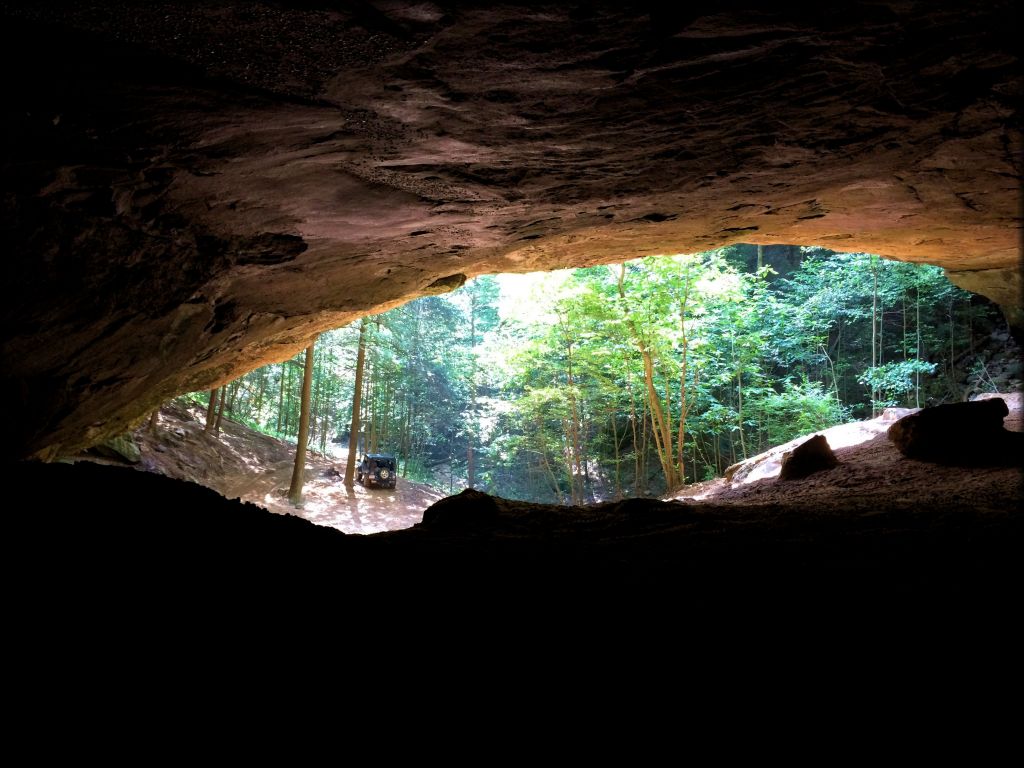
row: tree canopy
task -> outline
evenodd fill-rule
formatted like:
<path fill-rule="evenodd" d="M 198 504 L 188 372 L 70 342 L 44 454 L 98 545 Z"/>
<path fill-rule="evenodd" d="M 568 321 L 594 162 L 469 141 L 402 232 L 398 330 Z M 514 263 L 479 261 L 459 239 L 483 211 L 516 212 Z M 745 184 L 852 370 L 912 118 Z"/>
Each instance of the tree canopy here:
<path fill-rule="evenodd" d="M 313 351 L 308 446 L 324 453 L 337 444 L 397 454 L 403 475 L 449 490 L 472 485 L 505 497 L 571 503 L 658 493 L 718 475 L 732 463 L 803 434 L 854 418 L 867 418 L 889 405 L 919 406 L 964 398 L 964 378 L 974 344 L 1003 321 L 990 304 L 953 286 L 938 268 L 816 248 L 734 246 L 699 254 L 649 257 L 624 263 L 528 276 L 481 276 L 452 294 L 425 298 L 320 336 Z M 292 439 L 298 432 L 304 356 L 253 371 L 221 390 L 220 409 L 269 434 Z M 361 335 L 366 351 L 357 412 L 353 414 L 356 359 Z"/>

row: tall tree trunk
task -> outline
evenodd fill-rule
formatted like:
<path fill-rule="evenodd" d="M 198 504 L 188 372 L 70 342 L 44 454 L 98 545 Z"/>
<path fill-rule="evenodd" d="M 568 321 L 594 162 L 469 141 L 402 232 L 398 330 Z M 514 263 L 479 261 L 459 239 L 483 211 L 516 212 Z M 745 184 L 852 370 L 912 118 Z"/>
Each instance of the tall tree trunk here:
<path fill-rule="evenodd" d="M 209 433 L 213 431 L 216 419 L 217 400 L 218 394 L 218 389 L 215 388 L 210 391 L 209 400 L 204 428 L 204 432 Z"/>
<path fill-rule="evenodd" d="M 954 298 L 950 294 L 949 315 L 950 361 L 950 377 L 951 387 L 955 385 L 955 348 L 954 344 L 955 340 L 955 326 L 954 303 Z"/>
<path fill-rule="evenodd" d="M 227 390 L 227 387 L 221 387 L 220 389 L 219 406 L 217 415 L 214 424 L 214 433 L 218 435 L 220 430 L 225 407 L 225 402 Z"/>
<path fill-rule="evenodd" d="M 875 261 L 875 256 L 871 254 L 870 258 L 872 273 L 872 283 L 873 287 L 872 300 L 872 325 L 871 348 L 871 368 L 877 367 L 878 358 L 877 310 L 878 302 L 877 279 L 877 269 Z M 878 399 L 878 391 L 877 386 L 873 385 L 871 393 L 872 403 L 872 419 L 878 415 L 877 403 Z"/>
<path fill-rule="evenodd" d="M 412 430 L 414 407 L 411 399 L 407 399 L 405 418 L 402 430 L 403 433 L 401 442 L 402 448 L 402 454 L 404 458 L 402 473 L 403 479 L 408 476 L 409 463 L 412 456 L 413 447 L 413 443 L 411 431 Z"/>
<path fill-rule="evenodd" d="M 641 401 L 641 449 L 639 455 L 639 485 L 640 495 L 646 496 L 648 490 L 647 465 L 649 449 L 649 438 L 650 430 L 648 429 L 649 421 L 647 417 L 648 412 L 645 406 L 645 401 Z"/>
<path fill-rule="evenodd" d="M 326 455 L 326 445 L 330 423 L 329 418 L 330 405 L 329 396 L 325 395 L 322 405 L 322 413 L 320 429 L 320 446 L 321 454 Z"/>
<path fill-rule="evenodd" d="M 567 336 L 567 388 L 570 405 L 570 428 L 567 435 L 570 440 L 570 468 L 571 491 L 574 504 L 582 504 L 582 492 L 579 487 L 582 481 L 583 473 L 580 434 L 579 413 L 575 391 L 575 383 L 573 369 L 572 346 L 571 338 Z"/>
<path fill-rule="evenodd" d="M 475 347 L 476 343 L 475 328 L 477 285 L 475 280 L 470 290 L 470 305 L 469 309 L 470 323 L 470 399 L 469 427 L 467 437 L 467 487 L 471 489 L 475 487 L 475 447 L 477 427 L 476 415 L 477 411 L 477 375 Z"/>
<path fill-rule="evenodd" d="M 317 440 L 319 421 L 318 416 L 320 407 L 322 376 L 316 376 L 315 359 L 314 357 L 313 393 L 310 414 L 310 428 L 309 441 L 315 445 Z"/>
<path fill-rule="evenodd" d="M 630 415 L 632 434 L 632 440 L 634 459 L 634 493 L 639 496 L 639 480 L 641 471 L 640 460 L 640 440 L 638 434 L 638 421 L 636 409 L 635 396 L 632 387 L 631 381 L 627 372 L 627 386 L 630 396 Z"/>
<path fill-rule="evenodd" d="M 617 431 L 616 419 L 616 415 L 613 408 L 609 415 L 612 429 L 614 450 L 615 482 L 615 500 L 621 500 L 623 497 L 621 481 L 621 470 L 620 447 Z"/>
<path fill-rule="evenodd" d="M 744 461 L 748 457 L 743 424 L 743 397 L 742 374 L 742 368 L 737 368 L 737 417 L 742 457 Z"/>
<path fill-rule="evenodd" d="M 686 310 L 690 289 L 690 275 L 688 262 L 683 294 L 680 300 L 679 311 L 681 342 L 680 386 L 680 415 L 677 434 L 677 449 L 679 480 L 682 485 L 686 483 L 685 461 L 684 457 L 685 435 L 686 420 L 688 415 L 688 407 L 686 381 L 688 360 L 688 338 L 685 319 Z M 759 262 L 761 255 L 761 246 L 758 246 Z"/>
<path fill-rule="evenodd" d="M 670 418 L 671 414 L 667 417 L 654 383 L 654 366 L 652 353 L 639 330 L 624 308 L 626 323 L 643 360 L 645 381 L 652 419 L 652 431 L 655 440 L 655 444 L 663 470 L 668 490 L 673 490 L 679 486 L 674 464 Z M 618 291 L 621 300 L 625 301 L 624 279 L 625 273 L 625 263 L 620 268 L 618 280 Z"/>
<path fill-rule="evenodd" d="M 352 489 L 354 485 L 356 454 L 358 450 L 358 439 L 360 427 L 360 416 L 363 370 L 365 359 L 365 334 L 367 322 L 365 317 L 361 322 L 358 340 L 358 347 L 355 379 L 353 393 L 352 418 L 344 483 L 347 488 Z"/>
<path fill-rule="evenodd" d="M 916 357 L 918 364 L 915 371 L 915 407 L 920 408 L 920 371 L 921 349 L 920 300 L 920 286 L 919 282 L 915 287 L 916 322 L 915 320 L 916 334 L 916 344 L 917 352 Z"/>
<path fill-rule="evenodd" d="M 266 385 L 266 367 L 261 367 L 259 370 L 259 386 L 257 392 L 255 406 L 255 420 L 257 424 L 262 425 L 261 414 Z"/>
<path fill-rule="evenodd" d="M 288 497 L 292 504 L 299 505 L 302 499 L 302 493 L 304 482 L 304 470 L 310 419 L 311 391 L 314 363 L 315 338 L 305 352 L 305 361 L 300 406 L 300 418 L 295 460 Z"/>
<path fill-rule="evenodd" d="M 280 435 L 282 432 L 282 423 L 284 404 L 286 362 L 282 362 L 281 364 L 280 377 L 279 400 L 278 404 L 276 432 Z"/>
<path fill-rule="evenodd" d="M 238 391 L 241 387 L 242 383 L 241 379 L 236 379 L 229 388 L 229 394 L 226 405 L 227 414 L 228 412 L 234 418 L 235 410 L 235 402 Z"/>
<path fill-rule="evenodd" d="M 537 410 L 534 415 L 536 426 L 535 434 L 536 436 L 537 452 L 540 456 L 547 476 L 551 484 L 552 491 L 557 503 L 561 505 L 564 501 L 557 478 L 548 458 L 546 447 L 544 422 L 540 410 Z"/>

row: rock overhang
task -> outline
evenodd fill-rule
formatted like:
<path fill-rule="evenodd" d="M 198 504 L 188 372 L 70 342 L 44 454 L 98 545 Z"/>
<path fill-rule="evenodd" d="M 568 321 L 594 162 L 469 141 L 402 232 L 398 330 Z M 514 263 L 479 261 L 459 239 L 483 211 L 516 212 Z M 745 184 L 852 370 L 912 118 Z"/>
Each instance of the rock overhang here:
<path fill-rule="evenodd" d="M 745 242 L 814 244 L 938 264 L 1013 312 L 1020 271 L 1020 67 L 1011 35 L 1013 4 L 848 4 L 832 9 L 797 2 L 764 8 L 733 1 L 667 15 L 622 3 L 548 7 L 510 3 L 78 3 L 52 7 L 4 3 L 7 70 L 21 72 L 5 108 L 4 227 L 13 296 L 4 316 L 3 391 L 19 408 L 12 454 L 54 456 L 117 432 L 166 396 L 215 384 L 299 350 L 314 333 L 488 272 L 552 269 Z"/>

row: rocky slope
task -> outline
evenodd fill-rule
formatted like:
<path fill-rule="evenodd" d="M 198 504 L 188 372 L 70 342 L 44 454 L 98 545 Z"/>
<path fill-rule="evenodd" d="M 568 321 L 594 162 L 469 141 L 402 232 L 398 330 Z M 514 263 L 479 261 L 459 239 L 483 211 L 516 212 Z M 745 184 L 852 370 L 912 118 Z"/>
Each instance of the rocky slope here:
<path fill-rule="evenodd" d="M 421 521 L 423 510 L 442 498 L 443 494 L 426 485 L 400 478 L 395 489 L 365 488 L 357 483 L 350 491 L 342 483 L 347 455 L 343 448 L 331 456 L 308 451 L 305 468 L 303 502 L 298 508 L 288 501 L 287 494 L 294 466 L 295 446 L 224 417 L 218 433 L 204 432 L 205 414 L 200 406 L 178 400 L 161 407 L 155 432 L 147 422 L 128 436 L 129 446 L 114 443 L 120 454 L 102 444 L 64 461 L 86 461 L 121 465 L 129 463 L 136 469 L 202 485 L 230 499 L 253 503 L 275 513 L 292 515 L 348 533 L 367 534 L 412 527 Z"/>

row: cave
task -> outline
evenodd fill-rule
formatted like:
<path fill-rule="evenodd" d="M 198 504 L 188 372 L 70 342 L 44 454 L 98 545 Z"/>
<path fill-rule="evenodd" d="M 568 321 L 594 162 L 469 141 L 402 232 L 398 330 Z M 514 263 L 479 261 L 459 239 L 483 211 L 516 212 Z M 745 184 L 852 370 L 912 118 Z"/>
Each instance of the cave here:
<path fill-rule="evenodd" d="M 7 409 L 5 486 L 27 490 L 16 533 L 34 559 L 79 575 L 96 591 L 131 573 L 165 604 L 176 604 L 180 583 L 209 605 L 282 592 L 285 582 L 373 582 L 376 596 L 391 594 L 400 573 L 416 572 L 428 596 L 462 596 L 484 585 L 509 600 L 669 592 L 692 604 L 852 605 L 862 610 L 991 606 L 1008 596 L 1020 548 L 1020 525 L 1004 498 L 979 511 L 963 496 L 925 514 L 908 498 L 878 509 L 886 524 L 842 517 L 842 491 L 818 510 L 773 509 L 746 526 L 691 520 L 692 535 L 665 521 L 674 513 L 659 502 L 636 500 L 572 524 L 470 495 L 459 508 L 437 510 L 422 530 L 362 539 L 325 531 L 154 476 L 111 477 L 111 470 L 53 462 L 127 430 L 160 403 L 178 394 L 218 386 L 262 364 L 290 358 L 318 333 L 413 299 L 451 290 L 475 275 L 611 263 L 653 254 L 701 251 L 735 243 L 808 244 L 942 266 L 954 282 L 999 304 L 1016 338 L 1021 339 L 1021 79 L 1015 3 L 717 2 L 668 12 L 658 2 L 581 4 L 368 2 L 0 3 L 0 54 L 11 77 L 3 106 L 2 212 L 5 282 L 0 387 Z M 109 514 L 87 515 L 89 496 L 108 499 Z"/>

